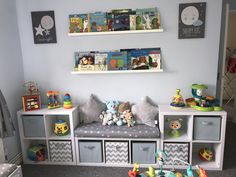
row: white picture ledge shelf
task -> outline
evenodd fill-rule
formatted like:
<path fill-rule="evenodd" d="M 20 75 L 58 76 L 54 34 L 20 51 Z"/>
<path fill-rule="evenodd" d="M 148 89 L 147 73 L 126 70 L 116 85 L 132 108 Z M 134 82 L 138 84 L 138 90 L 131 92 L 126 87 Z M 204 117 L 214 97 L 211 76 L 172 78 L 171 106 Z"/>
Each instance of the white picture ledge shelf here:
<path fill-rule="evenodd" d="M 138 73 L 152 73 L 163 72 L 163 69 L 159 69 L 161 70 L 123 70 L 107 71 L 72 71 L 71 74 L 123 74 Z"/>
<path fill-rule="evenodd" d="M 68 33 L 68 36 L 86 36 L 101 35 L 108 35 L 123 34 L 131 34 L 146 33 L 156 33 L 165 31 L 162 29 L 153 29 L 151 30 L 135 30 L 119 31 L 115 31 L 99 32 L 91 32 L 75 33 Z"/>

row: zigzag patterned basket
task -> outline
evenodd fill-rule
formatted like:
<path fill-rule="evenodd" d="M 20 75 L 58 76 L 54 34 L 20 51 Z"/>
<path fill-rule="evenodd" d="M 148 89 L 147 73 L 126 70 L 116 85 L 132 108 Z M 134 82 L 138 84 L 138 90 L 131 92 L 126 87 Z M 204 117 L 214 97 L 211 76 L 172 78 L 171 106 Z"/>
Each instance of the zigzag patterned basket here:
<path fill-rule="evenodd" d="M 105 147 L 106 163 L 117 163 L 115 164 L 123 163 L 128 163 L 128 142 L 105 142 Z"/>
<path fill-rule="evenodd" d="M 72 152 L 71 141 L 49 141 L 50 157 L 51 161 L 56 162 L 71 162 L 73 161 Z"/>
<path fill-rule="evenodd" d="M 186 162 L 189 162 L 189 143 L 164 143 L 164 150 L 167 156 L 167 158 L 165 162 L 166 165 L 186 165 L 181 162 L 179 161 L 174 161 L 176 158 Z"/>

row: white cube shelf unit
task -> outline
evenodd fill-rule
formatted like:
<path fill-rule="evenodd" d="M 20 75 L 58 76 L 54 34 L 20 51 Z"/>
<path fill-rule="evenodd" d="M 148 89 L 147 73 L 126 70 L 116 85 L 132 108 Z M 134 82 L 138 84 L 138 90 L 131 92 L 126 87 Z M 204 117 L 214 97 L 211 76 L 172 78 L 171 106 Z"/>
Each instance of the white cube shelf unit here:
<path fill-rule="evenodd" d="M 20 134 L 22 152 L 23 158 L 23 162 L 26 164 L 54 164 L 75 165 L 76 163 L 75 147 L 74 136 L 74 128 L 79 124 L 78 111 L 76 107 L 69 109 L 60 108 L 54 109 L 49 109 L 44 106 L 41 110 L 29 111 L 25 112 L 22 110 L 18 111 L 17 116 L 18 114 L 18 122 Z M 42 161 L 33 161 L 28 158 L 27 152 L 28 148 L 38 144 L 43 144 L 46 149 L 46 160 Z M 65 121 L 69 126 L 69 133 L 64 136 L 59 136 L 54 134 L 54 128 L 55 122 L 60 119 Z"/>
<path fill-rule="evenodd" d="M 172 109 L 169 105 L 159 105 L 159 116 L 161 136 L 161 149 L 167 152 L 167 163 L 163 166 L 166 168 L 172 168 L 173 159 L 178 158 L 182 160 L 186 161 L 194 166 L 199 165 L 204 168 L 208 170 L 222 170 L 223 166 L 223 160 L 225 139 L 225 135 L 227 115 L 226 111 L 220 111 L 204 112 L 198 111 L 192 108 L 184 108 L 180 110 L 176 110 Z M 171 120 L 180 120 L 182 125 L 179 131 L 179 135 L 174 137 L 170 133 L 170 129 L 168 125 Z M 213 152 L 213 159 L 209 161 L 205 161 L 199 157 L 199 151 L 204 148 L 210 148 Z M 185 168 L 186 166 L 178 162 L 175 162 L 175 168 Z"/>

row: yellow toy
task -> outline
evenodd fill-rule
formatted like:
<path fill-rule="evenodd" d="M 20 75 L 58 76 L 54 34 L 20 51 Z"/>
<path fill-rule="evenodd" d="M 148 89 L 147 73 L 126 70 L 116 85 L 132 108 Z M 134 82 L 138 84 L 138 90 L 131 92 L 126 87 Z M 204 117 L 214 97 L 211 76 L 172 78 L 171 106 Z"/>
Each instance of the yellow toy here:
<path fill-rule="evenodd" d="M 55 124 L 54 131 L 55 134 L 59 136 L 63 136 L 68 134 L 69 132 L 69 126 L 66 121 L 59 119 L 61 120 L 57 120 Z"/>
<path fill-rule="evenodd" d="M 148 166 L 148 171 L 145 173 L 149 176 L 147 177 L 155 177 L 156 176 L 155 173 L 155 169 L 154 168 L 150 166 L 149 168 Z"/>
<path fill-rule="evenodd" d="M 177 177 L 183 177 L 183 176 L 180 172 L 176 172 L 175 175 Z"/>
<path fill-rule="evenodd" d="M 180 89 L 176 89 L 176 93 L 172 100 L 171 105 L 170 103 L 171 108 L 175 109 L 179 110 L 177 109 L 183 109 L 181 108 L 185 107 L 184 99 L 183 98 L 181 94 L 180 93 L 181 90 Z"/>

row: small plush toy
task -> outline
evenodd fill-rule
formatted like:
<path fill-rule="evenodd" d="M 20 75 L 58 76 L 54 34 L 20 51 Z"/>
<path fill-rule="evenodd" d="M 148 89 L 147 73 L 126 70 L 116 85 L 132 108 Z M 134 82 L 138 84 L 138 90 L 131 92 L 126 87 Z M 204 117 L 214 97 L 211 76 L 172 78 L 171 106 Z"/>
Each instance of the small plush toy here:
<path fill-rule="evenodd" d="M 124 117 L 127 123 L 128 127 L 131 127 L 135 125 L 135 121 L 133 119 L 133 115 L 131 111 L 129 110 L 128 110 L 124 112 Z"/>
<path fill-rule="evenodd" d="M 107 109 L 107 113 L 117 114 L 115 113 L 117 113 L 117 109 L 119 104 L 119 101 L 107 101 L 106 103 Z"/>
<path fill-rule="evenodd" d="M 131 106 L 130 106 L 129 102 L 123 102 L 125 103 L 121 103 L 118 108 L 118 112 L 121 116 L 122 115 L 124 111 L 129 110 L 131 110 Z"/>
<path fill-rule="evenodd" d="M 104 125 L 104 126 L 108 124 L 108 123 L 112 118 L 112 114 L 111 113 L 107 114 L 104 110 L 100 115 L 99 117 L 102 121 L 102 125 Z"/>

